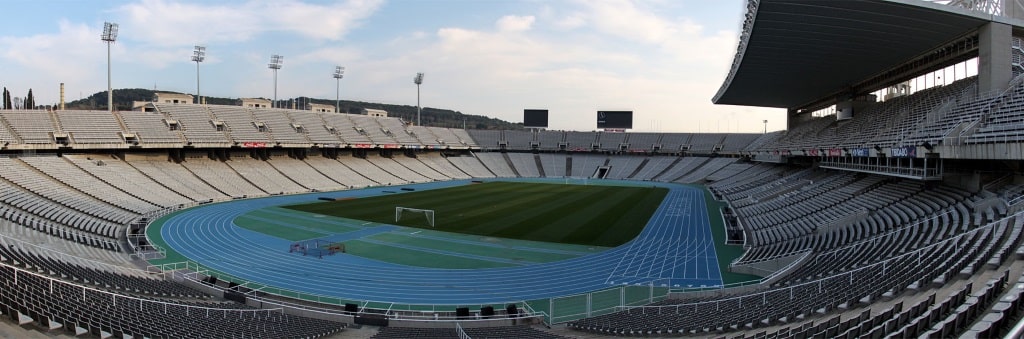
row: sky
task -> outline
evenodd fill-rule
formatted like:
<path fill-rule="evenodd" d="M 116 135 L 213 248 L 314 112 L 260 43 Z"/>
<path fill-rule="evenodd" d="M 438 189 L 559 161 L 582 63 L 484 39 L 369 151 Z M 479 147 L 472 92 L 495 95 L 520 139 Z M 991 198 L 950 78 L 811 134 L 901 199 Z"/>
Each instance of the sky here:
<path fill-rule="evenodd" d="M 143 88 L 196 93 L 196 63 L 191 61 L 194 45 L 206 46 L 206 60 L 199 64 L 200 94 L 221 97 L 273 97 L 274 77 L 267 65 L 272 54 L 284 56 L 277 83 L 278 99 L 302 96 L 331 99 L 339 88 L 341 99 L 396 104 L 416 105 L 415 73 L 426 73 L 420 89 L 421 105 L 520 122 L 525 108 L 549 109 L 549 129 L 595 131 L 597 110 L 634 110 L 633 132 L 763 132 L 765 119 L 769 131 L 785 128 L 785 111 L 778 109 L 712 105 L 711 100 L 727 75 L 736 49 L 745 0 L 568 0 L 564 1 L 514 0 L 249 0 L 233 1 L 143 0 L 128 1 L 6 0 L 0 32 L 0 84 L 19 97 L 31 90 L 40 105 L 59 102 L 59 83 L 65 83 L 68 102 L 106 89 L 107 47 L 100 38 L 104 22 L 117 22 L 120 30 L 111 50 L 113 88 Z M 336 65 L 347 68 L 339 83 L 332 76 Z"/>

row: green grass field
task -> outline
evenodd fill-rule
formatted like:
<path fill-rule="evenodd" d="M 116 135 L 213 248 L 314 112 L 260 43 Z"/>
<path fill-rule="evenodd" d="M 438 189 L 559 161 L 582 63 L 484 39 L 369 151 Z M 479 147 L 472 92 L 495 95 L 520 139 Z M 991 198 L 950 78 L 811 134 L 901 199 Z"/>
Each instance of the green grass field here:
<path fill-rule="evenodd" d="M 638 235 L 668 192 L 665 188 L 643 187 L 597 186 L 501 182 L 490 182 L 442 189 L 393 194 L 375 197 L 288 206 L 286 208 L 312 213 L 390 224 L 396 224 L 394 217 L 396 206 L 435 210 L 435 230 L 516 239 L 610 247 L 621 245 Z M 421 228 L 431 228 L 421 215 L 407 214 L 398 225 Z"/>

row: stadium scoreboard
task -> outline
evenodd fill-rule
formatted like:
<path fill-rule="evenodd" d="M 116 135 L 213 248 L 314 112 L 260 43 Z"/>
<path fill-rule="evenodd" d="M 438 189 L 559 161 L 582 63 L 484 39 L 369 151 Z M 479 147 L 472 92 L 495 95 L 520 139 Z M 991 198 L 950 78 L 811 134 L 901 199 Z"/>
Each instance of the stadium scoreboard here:
<path fill-rule="evenodd" d="M 524 109 L 524 114 L 523 123 L 524 127 L 529 128 L 548 128 L 548 109 Z"/>
<path fill-rule="evenodd" d="M 632 129 L 633 113 L 632 111 L 597 111 L 597 129 Z"/>

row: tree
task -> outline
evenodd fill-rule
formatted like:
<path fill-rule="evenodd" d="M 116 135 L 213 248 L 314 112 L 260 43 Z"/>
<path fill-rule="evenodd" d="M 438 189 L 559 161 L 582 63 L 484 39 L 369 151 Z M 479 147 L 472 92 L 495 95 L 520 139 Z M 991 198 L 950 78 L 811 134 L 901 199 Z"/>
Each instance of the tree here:
<path fill-rule="evenodd" d="M 31 88 L 30 88 L 26 97 L 23 105 L 25 109 L 34 109 L 35 107 L 35 103 L 33 93 Z"/>
<path fill-rule="evenodd" d="M 8 110 L 12 109 L 10 93 L 6 87 L 4 87 L 3 92 L 3 98 L 2 109 L 7 110 Z"/>

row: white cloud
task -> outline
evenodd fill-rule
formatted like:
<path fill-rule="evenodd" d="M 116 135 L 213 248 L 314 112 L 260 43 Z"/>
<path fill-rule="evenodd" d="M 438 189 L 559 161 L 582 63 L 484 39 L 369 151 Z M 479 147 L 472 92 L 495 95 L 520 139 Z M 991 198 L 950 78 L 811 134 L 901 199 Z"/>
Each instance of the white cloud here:
<path fill-rule="evenodd" d="M 656 2 L 594 1 L 536 5 L 536 11 L 483 19 L 483 27 L 463 25 L 457 20 L 442 19 L 448 26 L 438 27 L 406 22 L 395 27 L 385 17 L 369 19 L 382 7 L 379 0 L 350 0 L 338 3 L 259 0 L 242 0 L 231 5 L 214 2 L 187 2 L 183 0 L 140 0 L 113 10 L 113 20 L 122 24 L 121 37 L 114 47 L 114 86 L 195 90 L 195 64 L 188 62 L 193 43 L 208 44 L 208 60 L 202 64 L 203 95 L 246 97 L 272 96 L 272 73 L 265 67 L 270 52 L 281 52 L 287 57 L 279 75 L 278 98 L 301 96 L 334 98 L 336 82 L 329 76 L 336 64 L 348 67 L 340 86 L 341 98 L 414 105 L 417 93 L 411 79 L 416 72 L 427 73 L 421 92 L 423 106 L 447 108 L 519 122 L 524 107 L 550 108 L 552 129 L 593 130 L 594 110 L 615 108 L 634 109 L 636 131 L 761 131 L 761 120 L 768 119 L 773 127 L 784 125 L 783 113 L 765 114 L 763 109 L 711 105 L 710 100 L 728 72 L 738 32 L 707 30 L 701 23 L 707 19 L 682 17 Z M 105 47 L 99 40 L 99 23 L 80 24 L 63 20 L 57 32 L 19 37 L 0 37 L 0 60 L 12 66 L 5 70 L 4 84 L 20 96 L 32 86 L 41 102 L 56 102 L 58 82 L 68 82 L 69 100 L 105 89 Z M 370 40 L 350 33 L 360 24 L 375 32 Z M 267 50 L 267 37 L 279 38 L 280 50 Z"/>
<path fill-rule="evenodd" d="M 574 29 L 579 28 L 586 25 L 586 20 L 582 14 L 578 13 L 574 13 L 558 19 L 555 23 L 555 26 L 559 28 L 566 29 Z"/>
<path fill-rule="evenodd" d="M 708 32 L 692 19 L 668 17 L 654 8 L 646 8 L 630 1 L 613 2 L 582 2 L 574 8 L 553 9 L 544 5 L 538 15 L 559 35 L 535 26 L 531 16 L 499 18 L 493 30 L 455 26 L 438 29 L 432 41 L 417 45 L 401 56 L 377 61 L 373 64 L 392 66 L 376 79 L 383 83 L 390 81 L 398 88 L 379 92 L 374 96 L 408 103 L 415 98 L 404 85 L 414 71 L 427 70 L 428 79 L 422 87 L 424 104 L 518 121 L 524 107 L 550 108 L 552 128 L 585 130 L 594 128 L 594 111 L 601 109 L 633 109 L 636 113 L 635 127 L 639 130 L 710 132 L 760 131 L 762 118 L 783 120 L 762 110 L 712 105 L 710 101 L 728 70 L 737 35 L 734 31 Z"/>
<path fill-rule="evenodd" d="M 41 34 L 19 37 L 0 37 L 0 61 L 6 63 L 3 80 L 14 95 L 20 95 L 29 88 L 35 88 L 34 94 L 37 98 L 37 102 L 48 104 L 57 100 L 59 83 L 66 83 L 69 93 L 76 93 L 72 96 L 77 98 L 77 92 L 83 88 L 92 88 L 105 87 L 105 67 L 101 66 L 105 61 L 105 47 L 100 40 L 100 29 L 82 24 L 75 24 L 61 19 L 58 23 L 58 32 L 51 34 Z M 114 44 L 111 49 L 115 58 L 123 53 L 121 46 Z"/>
<path fill-rule="evenodd" d="M 772 130 L 785 125 L 784 112 L 777 110 L 713 105 L 710 100 L 717 90 L 730 66 L 738 33 L 731 31 L 707 31 L 695 18 L 677 17 L 649 2 L 580 2 L 574 6 L 540 7 L 528 31 L 507 31 L 496 25 L 493 29 L 459 26 L 440 28 L 428 39 L 392 51 L 399 56 L 377 60 L 362 66 L 376 70 L 374 84 L 379 90 L 372 92 L 355 89 L 349 94 L 383 101 L 416 104 L 410 78 L 415 71 L 426 70 L 427 80 L 422 87 L 423 105 L 450 108 L 473 114 L 481 114 L 520 122 L 523 107 L 548 108 L 551 112 L 551 129 L 589 130 L 594 128 L 595 111 L 601 109 L 633 109 L 635 113 L 634 129 L 642 131 L 727 132 L 761 132 L 761 120 L 768 119 Z"/>
<path fill-rule="evenodd" d="M 535 20 L 535 16 L 520 16 L 508 15 L 502 17 L 496 22 L 496 26 L 499 31 L 506 32 L 517 32 L 530 30 L 531 27 Z"/>
<path fill-rule="evenodd" d="M 347 63 L 356 60 L 362 59 L 362 55 L 357 49 L 349 47 L 331 46 L 296 55 L 292 60 L 296 63 L 307 63 L 328 62 L 337 65 L 343 66 Z M 334 70 L 332 65 L 331 70 Z"/>
<path fill-rule="evenodd" d="M 319 40 L 339 40 L 380 7 L 382 0 L 351 0 L 330 5 L 311 4 L 293 0 L 253 0 L 239 4 L 226 5 L 214 3 L 188 3 L 171 0 L 142 0 L 119 7 L 116 11 L 124 15 L 127 22 L 122 23 L 123 33 L 139 41 L 176 46 L 189 45 L 198 40 L 213 42 L 249 40 L 262 33 L 278 31 L 297 33 L 307 38 Z"/>
<path fill-rule="evenodd" d="M 56 34 L 44 34 L 22 37 L 0 37 L 0 44 L 3 50 L 2 55 L 6 58 L 24 66 L 53 75 L 62 74 L 88 74 L 90 70 L 73 67 L 67 67 L 71 61 L 80 60 L 95 60 L 99 59 L 98 51 L 102 46 L 99 41 L 100 31 L 81 24 L 73 24 L 65 20 L 58 22 L 59 30 Z"/>

